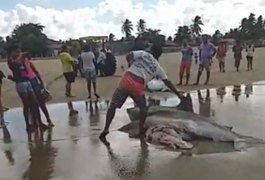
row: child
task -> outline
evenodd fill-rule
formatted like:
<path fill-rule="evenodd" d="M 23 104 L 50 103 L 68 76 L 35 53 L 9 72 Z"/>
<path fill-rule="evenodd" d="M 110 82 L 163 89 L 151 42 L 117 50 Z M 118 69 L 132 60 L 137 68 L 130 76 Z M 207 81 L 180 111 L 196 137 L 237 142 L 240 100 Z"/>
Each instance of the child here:
<path fill-rule="evenodd" d="M 217 58 L 219 62 L 219 66 L 220 72 L 225 72 L 225 58 L 227 53 L 227 49 L 224 43 L 225 42 L 220 42 L 218 47 L 217 50 L 216 58 Z"/>
<path fill-rule="evenodd" d="M 253 61 L 253 57 L 255 50 L 254 46 L 250 45 L 246 48 L 247 56 L 246 55 L 247 60 L 247 69 L 248 71 L 253 69 L 252 63 Z"/>

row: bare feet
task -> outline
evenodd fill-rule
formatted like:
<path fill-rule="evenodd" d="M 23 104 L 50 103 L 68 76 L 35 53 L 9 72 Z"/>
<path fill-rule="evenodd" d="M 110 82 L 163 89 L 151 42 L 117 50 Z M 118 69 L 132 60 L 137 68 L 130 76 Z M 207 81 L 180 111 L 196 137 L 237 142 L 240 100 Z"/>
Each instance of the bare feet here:
<path fill-rule="evenodd" d="M 101 97 L 96 93 L 94 94 L 97 99 L 99 99 Z"/>
<path fill-rule="evenodd" d="M 46 125 L 42 123 L 41 125 L 40 123 L 40 128 L 43 130 L 47 130 L 49 127 Z"/>
<path fill-rule="evenodd" d="M 56 126 L 50 121 L 48 121 L 48 127 L 50 128 Z"/>
<path fill-rule="evenodd" d="M 3 112 L 10 110 L 8 109 L 10 108 L 4 106 L 0 108 L 0 111 Z"/>
<path fill-rule="evenodd" d="M 109 133 L 109 131 L 104 131 L 100 134 L 99 138 L 102 142 L 104 144 L 107 146 L 110 146 L 110 144 L 107 140 L 106 137 Z"/>
<path fill-rule="evenodd" d="M 200 83 L 195 82 L 197 83 L 192 84 L 194 85 L 198 85 Z"/>
<path fill-rule="evenodd" d="M 73 98 L 77 96 L 75 96 L 70 94 L 65 94 L 65 96 L 69 98 Z"/>

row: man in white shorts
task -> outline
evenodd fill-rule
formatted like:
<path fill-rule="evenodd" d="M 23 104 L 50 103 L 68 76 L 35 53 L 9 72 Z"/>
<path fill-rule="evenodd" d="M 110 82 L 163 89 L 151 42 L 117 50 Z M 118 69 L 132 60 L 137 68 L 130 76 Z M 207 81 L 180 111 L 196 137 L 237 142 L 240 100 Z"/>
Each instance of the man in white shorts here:
<path fill-rule="evenodd" d="M 99 98 L 99 95 L 97 94 L 96 87 L 96 71 L 95 67 L 94 62 L 95 57 L 93 52 L 92 52 L 90 47 L 89 45 L 85 45 L 84 48 L 83 52 L 82 52 L 80 57 L 82 62 L 82 66 L 83 72 L 87 82 L 88 95 L 88 99 L 92 98 L 91 97 L 91 82 L 92 82 L 94 90 L 94 96 L 95 94 L 96 98 Z"/>
<path fill-rule="evenodd" d="M 253 58 L 255 50 L 254 46 L 250 45 L 246 48 L 247 56 L 246 55 L 247 60 L 247 69 L 248 71 L 253 69 Z"/>

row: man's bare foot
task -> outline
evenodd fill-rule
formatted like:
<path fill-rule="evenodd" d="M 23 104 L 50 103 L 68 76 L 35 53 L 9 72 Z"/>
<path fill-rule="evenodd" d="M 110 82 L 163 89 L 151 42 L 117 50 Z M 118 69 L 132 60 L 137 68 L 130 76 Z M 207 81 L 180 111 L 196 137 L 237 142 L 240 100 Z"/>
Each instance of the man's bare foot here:
<path fill-rule="evenodd" d="M 40 128 L 43 130 L 47 130 L 49 127 L 46 125 L 42 123 L 41 125 L 40 123 Z"/>
<path fill-rule="evenodd" d="M 208 85 L 208 82 L 205 82 L 204 85 Z"/>
<path fill-rule="evenodd" d="M 199 83 L 195 82 L 197 83 L 192 84 L 195 85 L 199 85 Z"/>
<path fill-rule="evenodd" d="M 75 96 L 70 94 L 65 94 L 65 96 L 69 98 L 73 98 L 77 96 Z"/>
<path fill-rule="evenodd" d="M 35 129 L 32 125 L 28 125 L 26 128 L 26 130 L 29 134 L 30 133 L 35 131 Z"/>
<path fill-rule="evenodd" d="M 2 106 L 0 109 L 1 112 L 8 111 L 10 109 L 8 107 Z"/>
<path fill-rule="evenodd" d="M 109 133 L 109 131 L 104 131 L 100 134 L 99 138 L 102 142 L 104 145 L 109 146 L 110 146 L 110 144 L 107 140 L 106 137 Z"/>
<path fill-rule="evenodd" d="M 69 112 L 69 116 L 73 116 L 78 114 L 78 111 L 76 110 L 72 110 Z"/>
<path fill-rule="evenodd" d="M 49 128 L 56 126 L 50 121 L 48 121 L 48 127 L 51 127 Z"/>
<path fill-rule="evenodd" d="M 96 93 L 94 94 L 97 99 L 99 99 L 101 97 Z"/>

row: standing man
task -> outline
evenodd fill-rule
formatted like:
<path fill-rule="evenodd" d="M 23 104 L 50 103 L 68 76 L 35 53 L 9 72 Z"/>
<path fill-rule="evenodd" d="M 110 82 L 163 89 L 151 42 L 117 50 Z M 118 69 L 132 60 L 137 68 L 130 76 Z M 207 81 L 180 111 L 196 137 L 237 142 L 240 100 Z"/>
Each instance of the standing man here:
<path fill-rule="evenodd" d="M 207 76 L 205 84 L 206 85 L 208 84 L 210 76 L 210 71 L 212 58 L 214 57 L 216 53 L 216 49 L 213 44 L 208 41 L 208 36 L 206 35 L 203 36 L 203 41 L 201 45 L 200 44 L 199 53 L 199 61 L 200 61 L 198 73 L 197 78 L 196 84 L 195 82 L 194 85 L 198 85 L 200 80 L 201 75 L 204 69 L 206 70 L 206 74 Z"/>
<path fill-rule="evenodd" d="M 227 52 L 227 48 L 226 47 L 225 42 L 220 42 L 217 49 L 216 58 L 218 59 L 219 63 L 219 68 L 220 72 L 225 72 L 225 60 Z"/>
<path fill-rule="evenodd" d="M 250 43 L 249 45 L 246 49 L 247 54 L 246 59 L 247 57 L 247 69 L 248 71 L 253 69 L 252 62 L 253 62 L 253 58 L 255 50 L 254 45 L 252 46 Z"/>
<path fill-rule="evenodd" d="M 140 133 L 140 137 L 144 137 L 144 126 L 146 118 L 147 113 L 147 109 L 145 96 L 144 92 L 146 84 L 156 76 L 160 76 L 163 81 L 168 88 L 174 92 L 177 96 L 181 98 L 182 96 L 179 91 L 175 89 L 174 85 L 169 81 L 165 72 L 159 64 L 157 60 L 149 53 L 139 50 L 141 51 L 133 51 L 129 53 L 126 57 L 129 67 L 126 71 L 121 79 L 118 87 L 114 93 L 112 99 L 111 103 L 107 112 L 105 128 L 104 129 L 100 136 L 101 141 L 106 141 L 106 136 L 109 132 L 109 128 L 112 121 L 115 115 L 116 109 L 122 107 L 128 96 L 132 97 L 135 103 L 140 109 L 140 121 L 139 125 Z"/>
<path fill-rule="evenodd" d="M 242 55 L 243 47 L 241 45 L 240 41 L 238 40 L 237 39 L 236 44 L 237 45 L 233 46 L 234 57 L 235 59 L 235 66 L 238 73 L 240 65 L 241 58 L 242 60 Z"/>
<path fill-rule="evenodd" d="M 186 73 L 186 84 L 184 85 L 188 85 L 189 80 L 190 76 L 190 70 L 192 62 L 193 51 L 191 47 L 186 44 L 188 43 L 184 43 L 183 46 L 183 48 L 181 52 L 182 52 L 182 59 L 180 68 L 180 72 L 179 77 L 180 75 L 180 80 L 178 85 L 182 85 L 182 81 L 184 73 L 185 71 Z"/>
<path fill-rule="evenodd" d="M 87 82 L 88 98 L 89 99 L 91 99 L 91 82 L 92 82 L 94 90 L 94 95 L 97 97 L 95 98 L 99 98 L 99 96 L 96 91 L 96 71 L 95 67 L 94 62 L 95 57 L 93 52 L 92 52 L 90 47 L 89 45 L 85 45 L 84 47 L 84 51 L 82 52 L 80 57 L 82 62 L 82 67 L 84 74 L 85 77 Z"/>
<path fill-rule="evenodd" d="M 63 72 L 66 82 L 65 96 L 68 97 L 74 97 L 71 92 L 71 84 L 75 82 L 75 78 L 74 67 L 75 66 L 74 61 L 70 54 L 69 55 L 67 46 L 63 45 L 62 48 L 60 55 L 59 53 L 59 58 L 62 64 L 62 68 Z"/>

